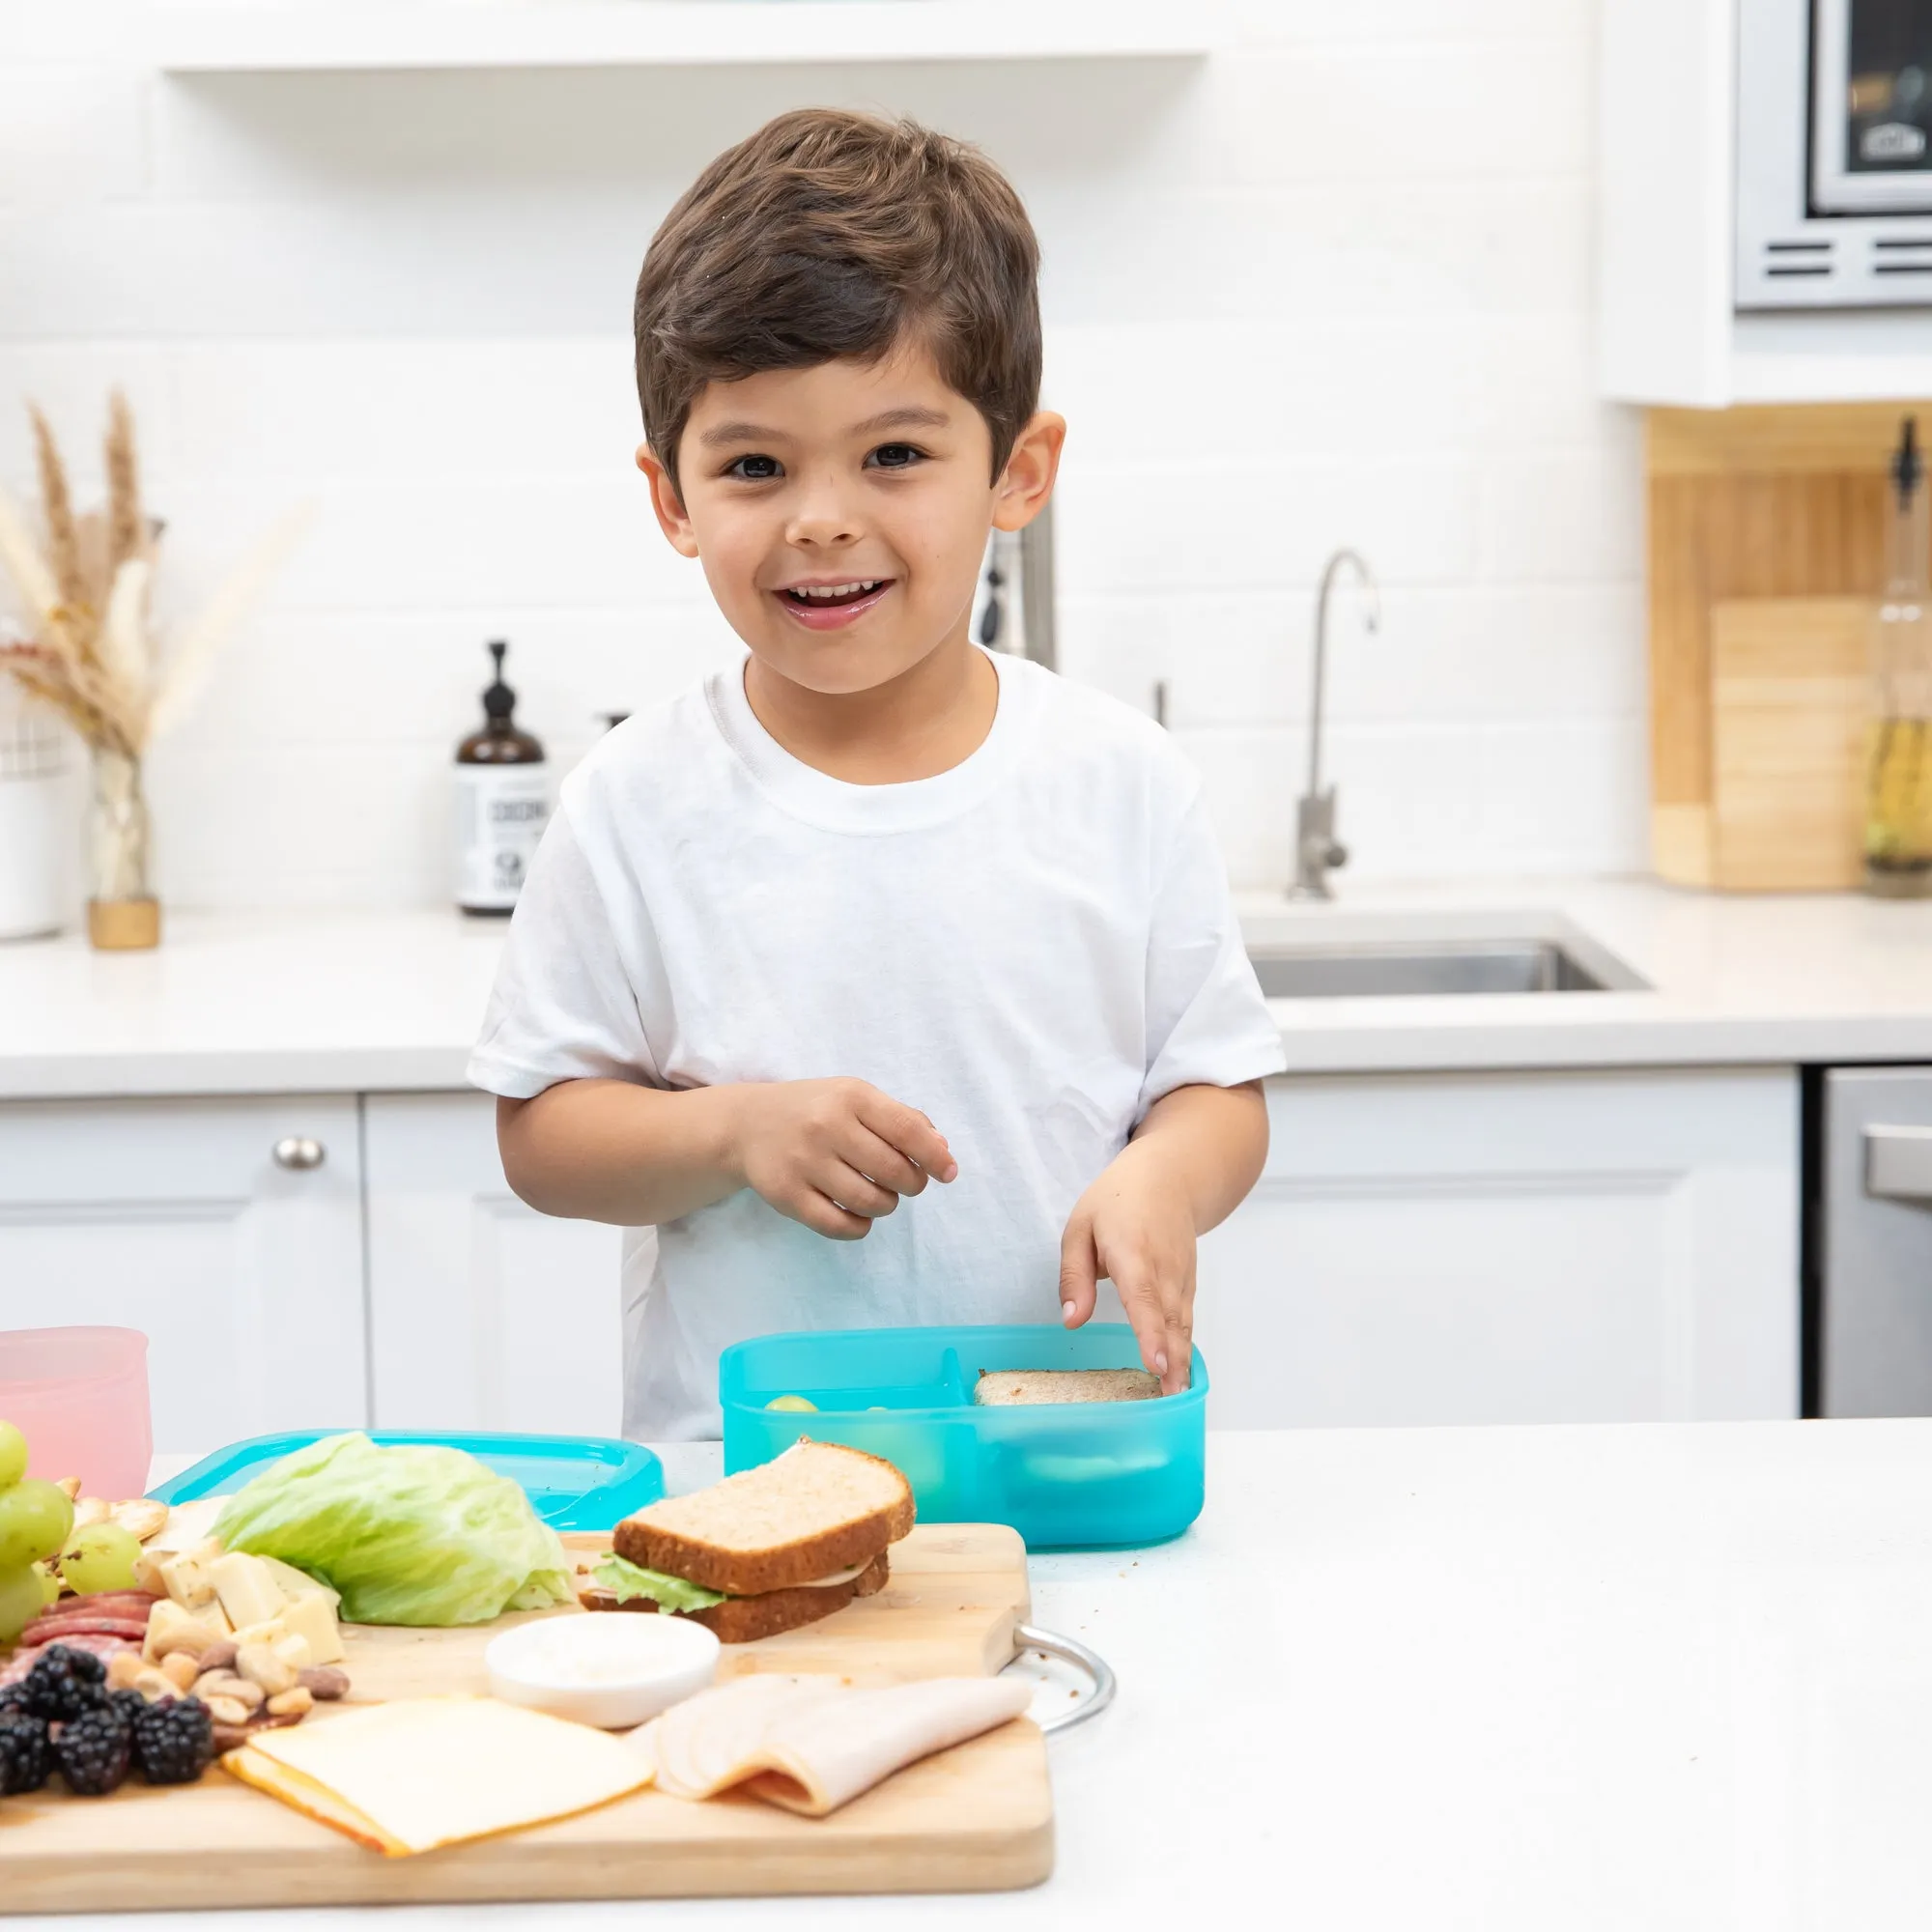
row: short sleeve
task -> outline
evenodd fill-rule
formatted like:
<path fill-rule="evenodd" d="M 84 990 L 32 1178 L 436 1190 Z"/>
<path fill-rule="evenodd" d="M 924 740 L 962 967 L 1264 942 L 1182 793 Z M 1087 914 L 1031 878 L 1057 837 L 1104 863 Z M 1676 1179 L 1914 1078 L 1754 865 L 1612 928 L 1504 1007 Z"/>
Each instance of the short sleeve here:
<path fill-rule="evenodd" d="M 604 1077 L 662 1085 L 606 903 L 566 810 L 559 808 L 544 835 L 519 897 L 480 1036 L 466 1070 L 470 1083 L 504 1097 L 528 1098 L 566 1079 Z"/>
<path fill-rule="evenodd" d="M 1286 1055 L 1244 949 L 1222 861 L 1205 805 L 1198 790 L 1178 827 L 1155 891 L 1150 931 L 1146 989 L 1147 1070 L 1139 1101 L 1139 1116 L 1168 1093 L 1185 1085 L 1236 1086 L 1285 1070 Z"/>

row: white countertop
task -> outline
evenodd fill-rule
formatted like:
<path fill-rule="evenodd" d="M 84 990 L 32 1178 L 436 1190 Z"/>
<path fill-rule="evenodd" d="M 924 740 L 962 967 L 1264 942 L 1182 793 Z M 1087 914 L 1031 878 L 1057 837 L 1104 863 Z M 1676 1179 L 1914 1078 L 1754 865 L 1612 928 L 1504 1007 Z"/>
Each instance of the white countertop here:
<path fill-rule="evenodd" d="M 1477 1926 L 1492 1932 L 1923 1927 L 1932 1912 L 1924 1820 L 1932 1813 L 1932 1421 L 1232 1434 L 1210 1435 L 1208 1511 L 1189 1535 L 1155 1550 L 1034 1558 L 1035 1620 L 1091 1642 L 1120 1672 L 1117 1707 L 1051 1745 L 1059 1836 L 1056 1875 L 1041 1889 L 1013 1896 L 664 1903 L 643 1910 L 666 1932 L 757 1923 L 815 1932 L 907 1924 L 1039 1928 L 1292 1923 L 1323 1929 Z M 384 1926 L 635 1927 L 637 1905 L 392 1909 Z M 224 1914 L 233 1931 L 348 1932 L 366 1913 Z M 65 1918 L 14 1921 L 55 1929 L 185 1925 L 188 1918 Z M 679 1452 L 678 1487 L 706 1479 L 714 1449 Z"/>
<path fill-rule="evenodd" d="M 1250 941 L 1382 936 L 1391 926 L 1485 936 L 1528 926 L 1577 930 L 1606 947 L 1650 982 L 1648 991 L 1527 996 L 1274 1001 L 1293 1072 L 1932 1060 L 1932 904 L 1889 904 L 1848 895 L 1729 897 L 1686 893 L 1641 881 L 1549 881 L 1350 891 L 1335 905 L 1290 907 L 1275 895 L 1243 895 L 1239 905 Z M 93 954 L 79 937 L 0 945 L 0 1098 L 109 1094 L 382 1091 L 459 1088 L 501 945 L 502 926 L 441 911 L 214 917 L 169 913 L 163 947 L 149 954 Z"/>

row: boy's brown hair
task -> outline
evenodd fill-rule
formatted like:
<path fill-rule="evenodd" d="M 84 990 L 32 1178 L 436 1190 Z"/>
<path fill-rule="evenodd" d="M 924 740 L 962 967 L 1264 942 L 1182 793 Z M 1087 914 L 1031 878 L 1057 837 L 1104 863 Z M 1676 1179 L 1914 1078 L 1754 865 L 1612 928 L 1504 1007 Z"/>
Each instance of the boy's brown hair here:
<path fill-rule="evenodd" d="M 677 483 L 677 446 L 693 405 L 705 384 L 846 357 L 876 361 L 911 336 L 928 346 L 947 384 L 976 406 L 991 430 L 993 476 L 999 476 L 1020 430 L 1037 410 L 1041 358 L 1037 242 L 1023 206 L 1009 183 L 979 150 L 915 124 L 831 109 L 783 113 L 710 163 L 670 212 L 649 245 L 635 294 L 636 372 L 647 441 Z"/>

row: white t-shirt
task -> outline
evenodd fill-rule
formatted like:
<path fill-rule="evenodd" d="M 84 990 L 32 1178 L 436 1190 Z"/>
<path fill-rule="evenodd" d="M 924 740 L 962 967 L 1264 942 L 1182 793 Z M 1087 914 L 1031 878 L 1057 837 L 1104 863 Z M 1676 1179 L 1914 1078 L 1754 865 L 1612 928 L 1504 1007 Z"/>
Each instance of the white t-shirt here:
<path fill-rule="evenodd" d="M 747 1190 L 625 1240 L 626 1435 L 672 1441 L 718 1435 L 717 1357 L 736 1340 L 797 1328 L 1058 1321 L 1059 1245 L 1066 1214 L 1155 1099 L 1182 1084 L 1236 1085 L 1282 1069 L 1285 1057 L 1243 950 L 1197 776 L 1152 723 L 1111 697 L 1013 657 L 997 656 L 999 702 L 987 739 L 964 763 L 926 781 L 868 786 L 840 781 L 790 756 L 754 718 L 738 667 L 610 732 L 569 779 L 523 890 L 469 1078 L 497 1094 L 526 1098 L 568 1078 L 604 1076 L 672 1088 L 855 1075 L 927 1114 L 953 1150 L 958 1177 L 903 1201 L 857 1242 L 823 1238 Z"/>

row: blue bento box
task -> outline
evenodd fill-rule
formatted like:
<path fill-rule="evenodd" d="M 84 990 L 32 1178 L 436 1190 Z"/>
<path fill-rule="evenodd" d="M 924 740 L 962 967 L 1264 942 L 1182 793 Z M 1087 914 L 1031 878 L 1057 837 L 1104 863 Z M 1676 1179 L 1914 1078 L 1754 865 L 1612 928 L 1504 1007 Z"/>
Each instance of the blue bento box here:
<path fill-rule="evenodd" d="M 1139 1348 L 1126 1325 L 1016 1325 L 818 1331 L 774 1335 L 735 1345 L 720 1357 L 720 1386 L 726 1473 L 766 1463 L 802 1436 L 848 1445 L 889 1459 L 909 1478 L 923 1522 L 989 1521 L 1010 1524 L 1035 1548 L 1140 1546 L 1177 1536 L 1194 1520 L 1203 1504 L 1208 1369 L 1198 1349 L 1193 1352 L 1191 1388 L 1179 1395 L 1119 1403 L 980 1406 L 972 1397 L 980 1371 L 1139 1368 Z M 805 1397 L 812 1412 L 768 1407 L 780 1396 Z"/>

